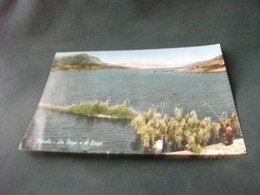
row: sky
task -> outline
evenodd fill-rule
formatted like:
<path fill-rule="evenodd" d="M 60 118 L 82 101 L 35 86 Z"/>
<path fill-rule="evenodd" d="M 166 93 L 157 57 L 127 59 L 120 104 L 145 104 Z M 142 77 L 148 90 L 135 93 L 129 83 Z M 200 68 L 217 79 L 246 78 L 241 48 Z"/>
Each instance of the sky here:
<path fill-rule="evenodd" d="M 174 48 L 158 49 L 133 50 L 104 51 L 94 51 L 70 52 L 56 53 L 56 57 L 65 56 L 75 55 L 83 53 L 87 53 L 89 55 L 97 57 L 103 62 L 115 65 L 128 66 L 138 68 L 160 68 L 179 67 L 196 62 L 208 60 L 218 56 L 222 54 L 221 49 L 219 44 L 215 44 L 213 45 L 200 46 L 190 47 Z"/>

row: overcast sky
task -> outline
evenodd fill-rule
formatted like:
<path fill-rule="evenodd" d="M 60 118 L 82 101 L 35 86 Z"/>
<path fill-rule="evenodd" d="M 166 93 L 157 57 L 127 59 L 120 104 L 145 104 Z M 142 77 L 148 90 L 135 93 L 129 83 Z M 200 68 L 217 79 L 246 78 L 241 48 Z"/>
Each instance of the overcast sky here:
<path fill-rule="evenodd" d="M 220 55 L 222 55 L 221 49 L 219 44 L 215 44 L 213 45 L 190 47 L 163 49 L 157 49 L 135 50 L 130 50 L 108 51 L 70 52 L 56 53 L 56 57 L 60 56 L 64 56 L 75 55 L 82 53 L 86 53 L 89 55 L 97 57 L 102 61 L 106 63 L 117 65 L 122 65 L 134 67 L 139 68 L 161 68 L 177 67 L 188 64 L 200 61 L 208 60 Z"/>

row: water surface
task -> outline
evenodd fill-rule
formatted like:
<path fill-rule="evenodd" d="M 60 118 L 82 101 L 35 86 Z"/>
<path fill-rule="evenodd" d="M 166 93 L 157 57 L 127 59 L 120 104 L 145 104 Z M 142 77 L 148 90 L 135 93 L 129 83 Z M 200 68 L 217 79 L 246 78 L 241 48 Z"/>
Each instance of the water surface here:
<path fill-rule="evenodd" d="M 75 104 L 87 101 L 94 101 L 98 100 L 103 101 L 110 99 L 111 105 L 115 105 L 127 100 L 134 109 L 140 112 L 144 112 L 153 106 L 158 112 L 169 115 L 172 115 L 174 108 L 178 107 L 183 109 L 184 114 L 189 112 L 195 110 L 200 118 L 210 116 L 213 121 L 217 121 L 217 116 L 224 112 L 235 112 L 234 104 L 227 75 L 226 73 L 178 73 L 167 70 L 142 70 L 130 69 L 128 70 L 106 70 L 71 72 L 51 72 L 41 101 L 42 102 L 55 105 L 66 105 Z M 27 138 L 23 142 L 24 147 L 31 149 L 38 150 L 66 151 L 75 152 L 128 153 L 143 153 L 144 149 L 138 139 L 131 125 L 129 120 L 121 120 L 95 119 L 60 113 L 38 109 L 36 112 L 28 131 Z"/>

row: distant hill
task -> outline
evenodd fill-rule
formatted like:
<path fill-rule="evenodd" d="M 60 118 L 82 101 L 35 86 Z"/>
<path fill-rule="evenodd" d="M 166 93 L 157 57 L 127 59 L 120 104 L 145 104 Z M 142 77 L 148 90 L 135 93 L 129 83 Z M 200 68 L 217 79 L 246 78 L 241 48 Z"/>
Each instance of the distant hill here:
<path fill-rule="evenodd" d="M 85 53 L 81 53 L 83 54 L 71 55 L 73 56 L 56 57 L 54 60 L 53 65 L 51 71 L 69 71 L 88 70 L 106 69 L 113 68 L 124 68 L 122 67 L 113 65 L 103 62 L 97 57 L 89 55 Z"/>
<path fill-rule="evenodd" d="M 206 61 L 197 62 L 192 64 L 187 65 L 185 70 L 181 71 L 184 72 L 198 73 L 201 72 L 225 72 L 226 70 L 225 64 L 222 55 L 221 55 Z"/>

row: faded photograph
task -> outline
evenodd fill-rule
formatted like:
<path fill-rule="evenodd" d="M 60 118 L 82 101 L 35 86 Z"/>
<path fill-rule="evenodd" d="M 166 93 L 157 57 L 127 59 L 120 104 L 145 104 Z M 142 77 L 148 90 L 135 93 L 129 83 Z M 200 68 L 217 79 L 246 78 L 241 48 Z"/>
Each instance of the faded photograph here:
<path fill-rule="evenodd" d="M 61 152 L 120 154 L 147 154 L 181 156 L 190 155 L 215 156 L 236 155 L 245 154 L 246 150 L 229 82 L 225 64 L 219 43 L 213 45 L 179 48 L 111 51 L 68 52 L 56 53 L 48 80 L 37 110 L 19 147 L 22 150 Z"/>

